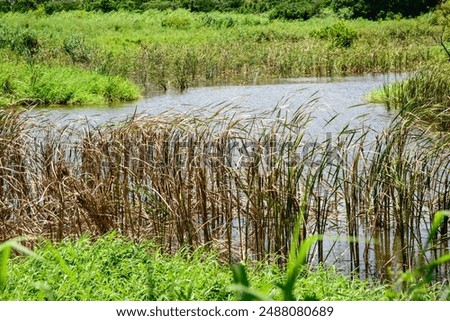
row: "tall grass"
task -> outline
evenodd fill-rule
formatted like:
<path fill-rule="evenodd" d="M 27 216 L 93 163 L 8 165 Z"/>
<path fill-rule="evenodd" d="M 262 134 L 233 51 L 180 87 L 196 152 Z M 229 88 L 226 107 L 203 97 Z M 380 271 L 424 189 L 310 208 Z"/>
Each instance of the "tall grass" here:
<path fill-rule="evenodd" d="M 4 63 L 0 63 L 1 67 L 0 72 L 0 105 L 19 106 L 47 105 L 64 104 L 70 105 L 77 104 L 103 104 L 112 102 L 132 100 L 139 98 L 140 94 L 140 89 L 131 82 L 116 76 L 110 76 L 100 75 L 91 71 L 79 70 L 72 67 L 51 67 L 43 65 L 33 65 Z"/>
<path fill-rule="evenodd" d="M 79 236 L 86 232 L 99 235 L 115 230 L 134 239 L 152 239 L 165 251 L 171 253 L 182 247 L 194 249 L 202 245 L 216 248 L 226 261 L 273 258 L 283 266 L 294 244 L 302 244 L 312 235 L 324 235 L 325 239 L 317 241 L 305 262 L 334 263 L 342 255 L 334 250 L 343 245 L 329 243 L 326 236 L 348 238 L 349 257 L 348 268 L 358 276 L 364 270 L 368 276 L 388 274 L 387 263 L 395 271 L 405 271 L 416 264 L 417 253 L 424 248 L 419 236 L 428 233 L 435 211 L 448 208 L 450 172 L 448 141 L 446 137 L 425 132 L 421 133 L 407 124 L 399 122 L 375 136 L 368 132 L 344 131 L 334 138 L 315 142 L 308 141 L 304 134 L 308 118 L 301 109 L 291 117 L 286 116 L 279 107 L 261 118 L 240 116 L 226 109 L 211 116 L 176 114 L 134 117 L 122 124 L 96 127 L 85 125 L 80 133 L 70 126 L 59 127 L 39 125 L 30 119 L 3 113 L 0 170 L 0 214 L 0 238 L 5 239 L 20 235 L 43 236 L 52 240 L 60 240 L 69 235 Z M 448 238 L 446 220 L 440 231 L 442 248 L 429 253 L 428 259 L 437 258 L 447 246 Z M 301 229 L 292 237 L 300 216 Z M 380 253 L 388 253 L 384 261 Z"/>
<path fill-rule="evenodd" d="M 380 100 L 386 104 L 388 108 L 394 109 L 398 109 L 402 115 L 434 130 L 445 131 L 450 131 L 450 120 L 449 116 L 450 104 L 450 76 L 449 78 L 450 67 L 447 63 L 440 65 L 427 65 L 405 80 L 391 85 L 384 86 Z"/>
<path fill-rule="evenodd" d="M 164 90 L 171 87 L 183 90 L 198 83 L 237 82 L 253 82 L 269 78 L 309 76 L 327 76 L 382 72 L 400 72 L 414 69 L 438 54 L 429 49 L 434 43 L 429 34 L 430 25 L 426 18 L 396 21 L 371 22 L 362 20 L 341 22 L 335 19 L 313 19 L 306 22 L 270 20 L 264 16 L 227 13 L 192 13 L 182 10 L 160 12 L 151 10 L 141 13 L 121 12 L 101 13 L 77 11 L 63 12 L 46 15 L 38 12 L 1 14 L 0 58 L 8 62 L 15 62 L 18 58 L 29 62 L 91 70 L 100 74 L 127 78 L 146 88 Z"/>
<path fill-rule="evenodd" d="M 194 251 L 182 250 L 173 255 L 164 254 L 151 242 L 134 243 L 113 233 L 95 239 L 84 236 L 77 240 L 65 240 L 57 244 L 41 241 L 28 256 L 13 256 L 5 262 L 0 256 L 0 262 L 8 267 L 7 277 L 0 292 L 0 300 L 84 300 L 89 301 L 108 300 L 199 301 L 218 301 L 235 300 L 240 298 L 232 288 L 232 273 L 230 267 L 219 260 L 216 252 L 200 248 Z M 352 280 L 331 268 L 321 267 L 313 270 L 301 269 L 304 277 L 297 280 L 294 289 L 295 299 L 306 299 L 313 296 L 317 299 L 328 300 L 387 300 L 389 293 L 387 287 L 371 281 Z M 245 265 L 247 278 L 255 291 L 262 291 L 272 294 L 276 300 L 283 298 L 276 290 L 276 283 L 283 279 L 283 273 L 277 265 L 266 262 L 249 262 Z M 0 252 L 10 246 L 12 242 L 0 245 Z M 439 294 L 439 290 L 430 294 L 433 299 Z"/>

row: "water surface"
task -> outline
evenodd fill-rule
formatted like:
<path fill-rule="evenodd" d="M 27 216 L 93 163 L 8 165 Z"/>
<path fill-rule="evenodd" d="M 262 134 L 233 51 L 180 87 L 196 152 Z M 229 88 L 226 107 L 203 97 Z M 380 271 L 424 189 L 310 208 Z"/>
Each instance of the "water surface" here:
<path fill-rule="evenodd" d="M 367 103 L 364 97 L 372 90 L 378 88 L 386 83 L 401 79 L 402 75 L 390 74 L 388 75 L 373 75 L 332 78 L 310 78 L 280 79 L 277 84 L 219 86 L 191 88 L 184 92 L 172 91 L 162 94 L 155 94 L 136 102 L 116 105 L 45 108 L 35 109 L 30 113 L 42 115 L 44 119 L 61 124 L 66 124 L 73 121 L 87 121 L 94 125 L 110 122 L 118 122 L 135 115 L 157 115 L 163 113 L 181 113 L 198 114 L 207 116 L 226 106 L 227 112 L 235 112 L 243 116 L 254 116 L 272 110 L 276 107 L 286 112 L 288 116 L 300 107 L 306 113 L 311 113 L 310 131 L 313 135 L 339 132 L 347 125 L 351 130 L 369 126 L 378 132 L 392 120 L 392 115 L 382 105 Z"/>

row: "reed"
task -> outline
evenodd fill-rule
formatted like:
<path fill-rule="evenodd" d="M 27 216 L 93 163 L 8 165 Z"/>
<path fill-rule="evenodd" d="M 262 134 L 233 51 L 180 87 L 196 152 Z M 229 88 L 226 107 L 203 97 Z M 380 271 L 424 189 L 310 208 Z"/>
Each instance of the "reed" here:
<path fill-rule="evenodd" d="M 95 236 L 115 230 L 133 239 L 151 239 L 170 254 L 182 247 L 194 249 L 202 245 L 217 249 L 227 262 L 273 259 L 284 266 L 295 238 L 299 245 L 313 235 L 325 235 L 314 244 L 306 262 L 334 263 L 341 256 L 334 250 L 341 244 L 349 248 L 349 268 L 357 277 L 363 270 L 369 276 L 387 274 L 386 261 L 396 270 L 405 271 L 417 264 L 417 254 L 423 247 L 419 237 L 431 224 L 434 212 L 448 208 L 450 172 L 448 141 L 447 136 L 419 130 L 407 123 L 396 121 L 382 133 L 343 131 L 334 139 L 328 138 L 323 141 L 309 141 L 304 133 L 309 117 L 300 109 L 292 116 L 285 115 L 279 107 L 271 113 L 255 117 L 240 116 L 225 107 L 211 116 L 176 114 L 163 114 L 156 116 L 136 116 L 121 124 L 95 127 L 77 124 L 60 127 L 43 125 L 35 119 L 3 112 L 2 123 L 0 177 L 1 239 L 5 240 L 18 235 L 42 236 L 52 240 L 60 240 L 67 236 L 78 236 L 88 232 Z M 386 245 L 390 257 L 382 263 L 374 241 L 386 240 L 399 246 L 392 250 Z M 440 234 L 442 249 L 432 254 L 436 256 L 448 246 L 446 220 Z M 293 230 L 300 217 L 301 229 L 293 240 Z M 335 241 L 331 246 L 327 236 L 345 241 Z"/>
<path fill-rule="evenodd" d="M 450 127 L 449 113 L 450 103 L 448 88 L 450 87 L 450 77 L 447 75 L 450 70 L 450 66 L 446 63 L 437 65 L 433 64 L 424 67 L 407 79 L 398 83 L 384 86 L 381 101 L 385 103 L 388 108 L 398 109 L 402 115 L 411 118 L 432 129 L 440 131 L 448 131 Z"/>
<path fill-rule="evenodd" d="M 1 14 L 0 33 L 0 63 L 5 70 L 11 64 L 39 65 L 48 69 L 49 74 L 55 76 L 55 69 L 65 76 L 67 86 L 74 82 L 78 85 L 92 82 L 75 74 L 94 73 L 97 78 L 118 76 L 132 81 L 144 89 L 155 89 L 166 90 L 171 87 L 183 90 L 199 83 L 248 83 L 282 77 L 319 76 L 335 76 L 376 72 L 398 72 L 414 70 L 421 64 L 440 55 L 430 48 L 435 44 L 429 35 L 430 23 L 425 17 L 410 20 L 373 22 L 364 20 L 340 22 L 335 19 L 313 19 L 306 22 L 270 20 L 265 16 L 245 14 L 223 13 L 193 13 L 183 10 L 161 12 L 149 10 L 141 13 L 121 12 L 100 13 L 78 11 L 62 12 L 46 15 L 38 12 Z M 64 93 L 63 89 L 54 84 L 54 91 Z M 13 76 L 9 83 L 18 83 Z"/>

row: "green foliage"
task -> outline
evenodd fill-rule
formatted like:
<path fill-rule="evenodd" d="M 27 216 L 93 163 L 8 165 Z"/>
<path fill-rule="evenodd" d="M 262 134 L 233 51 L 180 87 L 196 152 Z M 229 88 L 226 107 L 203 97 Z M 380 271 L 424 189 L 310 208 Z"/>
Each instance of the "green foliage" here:
<path fill-rule="evenodd" d="M 0 60 L 11 63 L 22 62 L 52 66 L 65 66 L 76 67 L 109 76 L 117 76 L 131 80 L 143 86 L 165 89 L 172 87 L 183 89 L 201 82 L 215 82 L 228 81 L 251 82 L 257 77 L 262 78 L 345 75 L 372 72 L 393 72 L 411 70 L 421 62 L 432 58 L 435 53 L 428 54 L 428 46 L 434 43 L 428 34 L 429 27 L 427 19 L 373 22 L 363 20 L 339 22 L 332 18 L 310 20 L 306 22 L 275 20 L 270 20 L 267 15 L 258 15 L 214 12 L 206 13 L 192 13 L 182 8 L 174 11 L 134 13 L 124 11 L 104 13 L 80 11 L 58 12 L 49 15 L 33 12 L 23 14 L 11 13 L 2 15 L 0 33 Z M 14 79 L 5 79 L 5 89 L 14 84 Z M 10 100 L 10 95 L 1 97 L 2 102 Z M 66 95 L 61 101 L 68 100 Z"/>
<path fill-rule="evenodd" d="M 450 86 L 450 66 L 447 64 L 439 65 L 426 65 L 419 70 L 410 77 L 400 82 L 384 86 L 382 94 L 377 94 L 378 98 L 390 108 L 399 110 L 402 116 L 417 122 L 423 126 L 431 126 L 432 130 L 447 131 L 450 129 L 450 94 L 449 90 Z"/>
<path fill-rule="evenodd" d="M 0 244 L 0 297 L 7 286 L 8 280 L 9 267 L 8 265 L 12 250 L 16 250 L 33 258 L 39 260 L 38 256 L 28 249 L 20 244 L 20 242 L 25 240 L 25 238 L 15 238 Z"/>
<path fill-rule="evenodd" d="M 89 47 L 86 42 L 85 37 L 76 35 L 72 35 L 64 39 L 63 44 L 63 49 L 69 56 L 74 64 L 79 63 L 84 64 L 89 63 L 92 59 L 92 51 Z"/>
<path fill-rule="evenodd" d="M 220 301 L 238 299 L 269 299 L 265 292 L 275 299 L 282 299 L 276 285 L 283 279 L 278 267 L 269 263 L 248 263 L 245 267 L 238 265 L 231 271 L 228 265 L 219 263 L 219 256 L 201 248 L 193 252 L 182 250 L 173 255 L 163 254 L 160 249 L 148 242 L 135 244 L 113 233 L 99 238 L 95 241 L 87 237 L 83 237 L 76 241 L 67 240 L 55 245 L 48 242 L 42 242 L 31 252 L 11 241 L 0 245 L 0 254 L 12 245 L 15 249 L 22 250 L 27 256 L 15 256 L 7 260 L 1 259 L 3 291 L 0 291 L 0 300 L 171 300 Z M 331 269 L 319 268 L 313 272 L 304 268 L 300 270 L 303 277 L 297 280 L 294 287 L 295 299 L 348 300 L 379 300 L 386 299 L 386 287 L 365 281 L 351 280 Z M 237 284 L 237 280 L 241 281 L 242 288 Z M 5 265 L 8 269 L 5 275 Z"/>
<path fill-rule="evenodd" d="M 8 48 L 17 54 L 22 56 L 29 61 L 33 61 L 35 56 L 39 51 L 40 47 L 40 43 L 36 32 L 27 28 L 11 28 L 1 23 L 0 24 L 0 48 Z"/>
<path fill-rule="evenodd" d="M 279 1 L 270 11 L 270 17 L 273 19 L 306 20 L 316 15 L 320 12 L 321 5 L 323 1 L 307 1 L 309 0 L 294 1 Z"/>
<path fill-rule="evenodd" d="M 172 28 L 177 29 L 189 29 L 193 23 L 193 20 L 191 15 L 187 11 L 180 9 L 169 13 L 161 19 L 161 26 L 164 27 Z"/>
<path fill-rule="evenodd" d="M 354 18 L 361 17 L 371 19 L 383 19 L 392 16 L 398 15 L 406 17 L 414 17 L 426 12 L 437 6 L 442 0 L 380 0 L 374 1 L 356 0 L 332 0 L 331 5 L 335 11 L 337 11 L 348 8 L 352 8 L 353 16 Z"/>
<path fill-rule="evenodd" d="M 26 66 L 21 64 L 17 65 L 11 64 L 1 64 L 0 75 L 0 95 L 8 98 L 4 103 L 13 105 L 18 104 L 28 105 L 29 104 L 42 104 L 46 105 L 55 104 L 95 104 L 109 102 L 128 100 L 133 100 L 139 98 L 139 89 L 130 82 L 119 77 L 103 76 L 91 71 L 80 70 L 76 68 L 60 67 L 50 67 L 43 65 Z"/>
<path fill-rule="evenodd" d="M 349 48 L 358 37 L 358 33 L 356 29 L 349 27 L 344 21 L 340 21 L 330 26 L 327 26 L 318 30 L 313 32 L 311 36 L 317 37 L 323 39 L 327 39 L 331 41 L 333 47 Z"/>
<path fill-rule="evenodd" d="M 171 9 L 171 10 L 175 10 L 178 8 L 178 4 L 172 1 L 151 1 L 147 2 L 144 2 L 140 7 L 140 9 L 144 11 L 149 10 L 156 10 L 163 11 Z"/>
<path fill-rule="evenodd" d="M 442 48 L 447 55 L 449 62 L 450 60 L 450 49 L 447 44 L 450 40 L 450 1 L 444 1 L 433 13 L 431 17 L 431 21 L 432 25 L 436 25 L 438 30 L 433 33 L 432 35 L 434 39 Z"/>
<path fill-rule="evenodd" d="M 232 294 L 228 287 L 230 283 L 231 275 L 226 265 L 220 265 L 217 256 L 200 248 L 192 253 L 186 250 L 179 251 L 175 256 L 164 254 L 157 252 L 148 265 L 148 295 L 150 300 L 220 300 L 220 301 L 232 299 Z"/>
<path fill-rule="evenodd" d="M 431 18 L 433 24 L 439 25 L 445 28 L 446 28 L 450 27 L 450 1 L 446 0 L 448 1 L 443 1 L 440 6 L 437 7 L 434 11 Z"/>
<path fill-rule="evenodd" d="M 61 11 L 78 10 L 109 12 L 121 10 L 128 10 L 132 11 L 153 9 L 162 10 L 182 8 L 195 12 L 209 12 L 216 11 L 227 12 L 232 11 L 250 13 L 270 12 L 271 18 L 282 19 L 308 19 L 332 8 L 337 13 L 341 16 L 363 17 L 373 19 L 384 18 L 395 15 L 410 16 L 415 16 L 428 11 L 439 4 L 440 0 L 383 0 L 379 1 L 347 0 L 256 0 L 249 1 L 243 0 L 153 0 L 149 1 L 139 0 L 128 0 L 124 1 L 116 0 L 19 0 L 12 2 L 5 0 L 0 0 L 0 11 L 6 12 L 10 11 L 21 12 L 26 12 L 30 10 L 42 10 L 48 14 Z"/>
<path fill-rule="evenodd" d="M 209 14 L 205 14 L 202 18 L 202 25 L 207 27 L 224 28 L 229 28 L 234 26 L 236 22 L 234 18 L 231 16 L 216 15 L 208 13 Z"/>

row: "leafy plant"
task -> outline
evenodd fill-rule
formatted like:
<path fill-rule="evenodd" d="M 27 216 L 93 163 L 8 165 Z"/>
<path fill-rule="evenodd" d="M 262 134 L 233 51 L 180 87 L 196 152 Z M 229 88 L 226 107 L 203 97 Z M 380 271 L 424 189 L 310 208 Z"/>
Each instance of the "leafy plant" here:
<path fill-rule="evenodd" d="M 432 286 L 435 279 L 437 269 L 439 266 L 450 262 L 450 254 L 447 253 L 430 262 L 421 264 L 415 268 L 410 269 L 402 274 L 398 281 L 398 283 L 402 289 L 406 289 L 406 292 L 400 291 L 400 295 L 405 295 L 405 298 L 411 300 L 424 300 L 428 299 L 429 291 Z M 426 262 L 427 258 L 427 252 L 432 250 L 434 246 L 434 241 L 443 225 L 443 224 L 447 224 L 448 218 L 450 215 L 450 211 L 440 211 L 435 214 L 426 243 L 419 256 L 419 261 Z M 441 299 L 448 300 L 448 296 Z"/>
<path fill-rule="evenodd" d="M 356 29 L 349 27 L 344 21 L 340 21 L 330 26 L 328 26 L 313 32 L 312 35 L 319 38 L 331 40 L 333 47 L 349 48 L 358 37 L 358 33 Z"/>
<path fill-rule="evenodd" d="M 28 239 L 26 238 L 21 238 L 16 238 L 12 239 L 0 244 L 0 295 L 4 290 L 8 281 L 8 262 L 11 256 L 12 250 L 15 250 L 34 258 L 40 258 L 36 254 L 19 243 Z"/>

